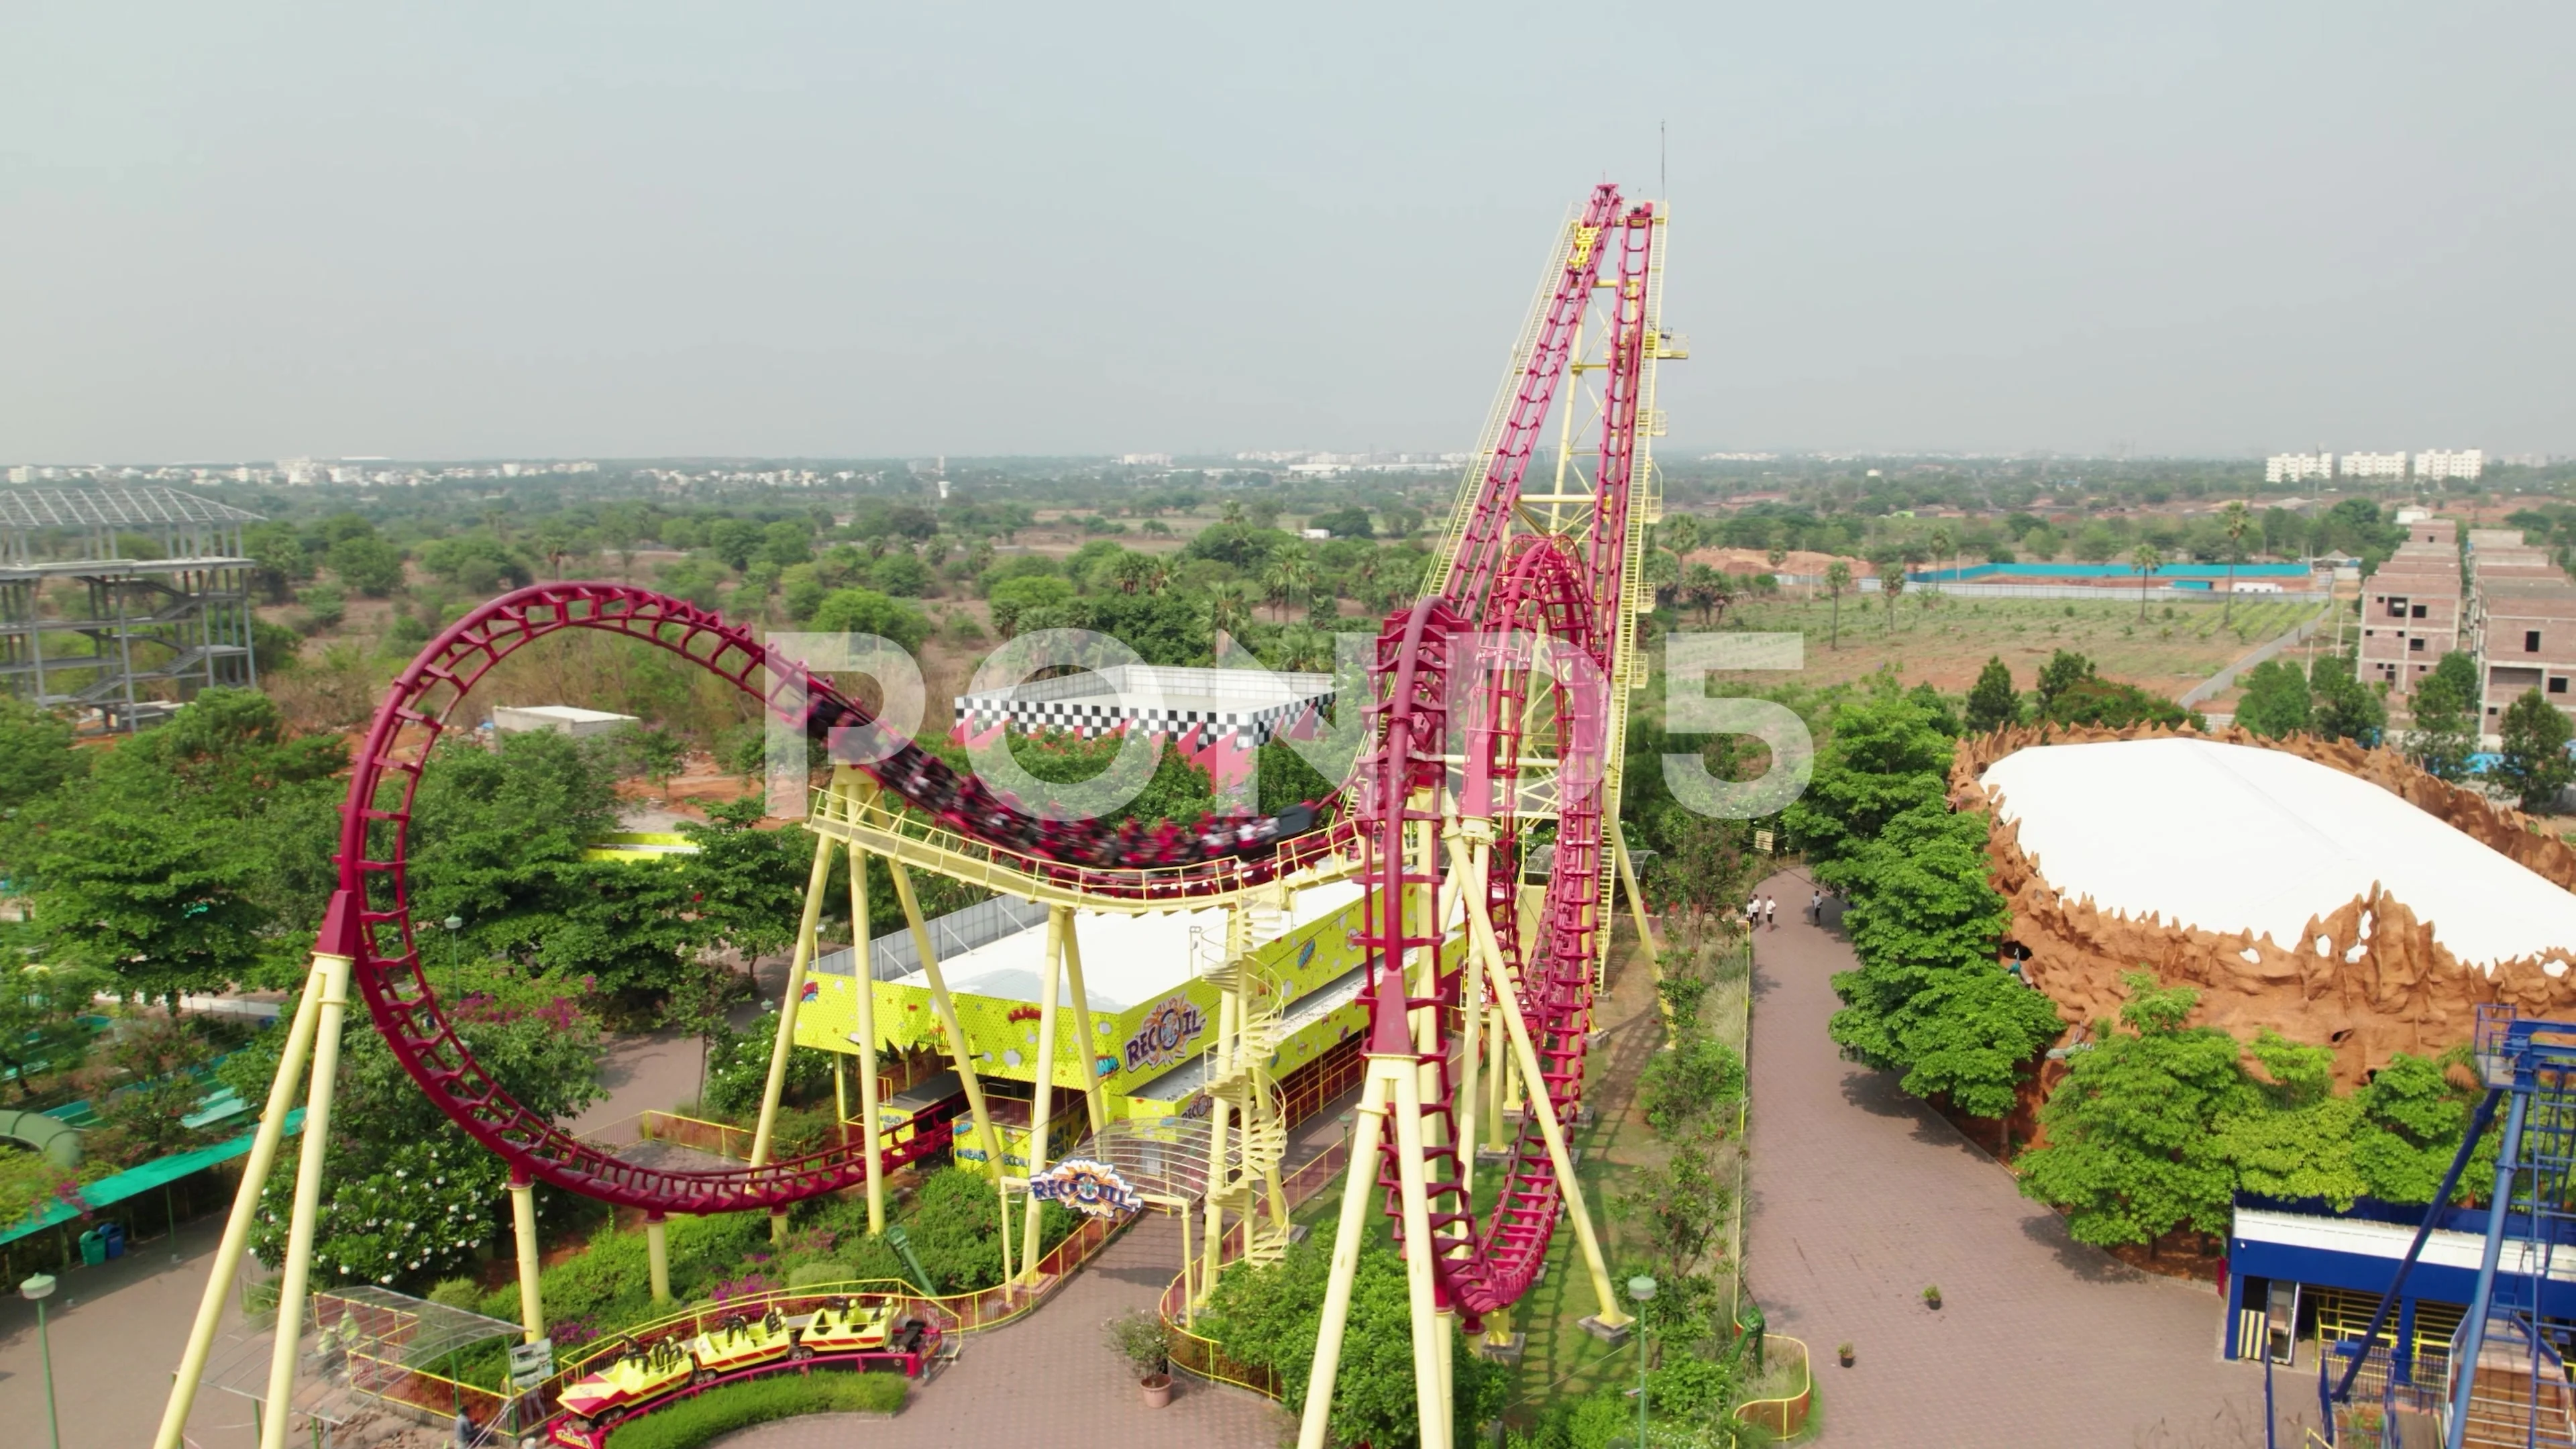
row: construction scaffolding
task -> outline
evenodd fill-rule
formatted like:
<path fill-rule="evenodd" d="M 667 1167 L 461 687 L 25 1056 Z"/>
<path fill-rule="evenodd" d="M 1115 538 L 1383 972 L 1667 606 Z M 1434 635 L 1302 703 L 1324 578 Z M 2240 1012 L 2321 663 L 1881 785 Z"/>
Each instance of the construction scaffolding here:
<path fill-rule="evenodd" d="M 256 686 L 252 641 L 251 559 L 244 556 L 243 528 L 262 516 L 167 488 L 0 489 L 0 687 L 44 707 L 89 712 L 108 731 L 127 731 L 151 721 L 209 685 Z"/>

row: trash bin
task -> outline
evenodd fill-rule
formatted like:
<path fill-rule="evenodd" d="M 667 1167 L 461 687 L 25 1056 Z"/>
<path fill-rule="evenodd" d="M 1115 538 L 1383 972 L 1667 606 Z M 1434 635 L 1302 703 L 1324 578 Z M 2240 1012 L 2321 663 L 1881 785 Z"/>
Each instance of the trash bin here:
<path fill-rule="evenodd" d="M 122 1257 L 127 1247 L 126 1231 L 121 1223 L 109 1222 L 97 1229 L 105 1249 L 106 1258 L 112 1260 Z"/>
<path fill-rule="evenodd" d="M 104 1263 L 107 1258 L 107 1248 L 99 1230 L 93 1229 L 83 1233 L 79 1239 L 79 1250 L 83 1264 L 95 1266 Z"/>

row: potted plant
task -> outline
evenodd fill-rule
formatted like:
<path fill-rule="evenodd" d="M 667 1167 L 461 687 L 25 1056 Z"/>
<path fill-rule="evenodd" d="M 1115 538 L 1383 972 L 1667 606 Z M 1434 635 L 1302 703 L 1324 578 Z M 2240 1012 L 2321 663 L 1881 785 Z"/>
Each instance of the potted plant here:
<path fill-rule="evenodd" d="M 1169 1404 L 1173 1386 L 1168 1370 L 1170 1332 L 1156 1312 L 1139 1310 L 1108 1320 L 1105 1326 L 1110 1347 L 1128 1362 L 1138 1376 L 1144 1399 L 1149 1407 L 1160 1408 Z"/>
<path fill-rule="evenodd" d="M 1937 1311 L 1942 1307 L 1942 1296 L 1940 1288 L 1936 1283 L 1925 1287 L 1922 1291 L 1922 1298 L 1929 1309 Z"/>
<path fill-rule="evenodd" d="M 1843 1341 L 1837 1345 L 1836 1353 L 1840 1365 L 1845 1368 L 1853 1367 L 1855 1360 L 1854 1345 L 1849 1341 Z"/>

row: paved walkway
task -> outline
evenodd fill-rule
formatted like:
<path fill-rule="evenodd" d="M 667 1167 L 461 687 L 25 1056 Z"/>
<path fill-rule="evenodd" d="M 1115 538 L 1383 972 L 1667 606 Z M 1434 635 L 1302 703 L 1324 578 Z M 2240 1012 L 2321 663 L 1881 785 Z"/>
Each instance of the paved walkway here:
<path fill-rule="evenodd" d="M 833 1449 L 855 1442 L 895 1449 L 937 1445 L 1188 1445 L 1192 1449 L 1275 1449 L 1294 1424 L 1276 1404 L 1246 1391 L 1181 1379 L 1169 1407 L 1146 1408 L 1131 1370 L 1107 1347 L 1101 1325 L 1131 1309 L 1150 1308 L 1179 1267 L 1178 1221 L 1152 1215 L 1134 1226 L 1040 1310 L 1007 1328 L 965 1337 L 960 1358 L 916 1393 L 907 1409 L 890 1423 L 825 1417 L 785 1421 L 726 1437 L 723 1449 Z"/>
<path fill-rule="evenodd" d="M 2218 1357 L 2223 1301 L 2207 1287 L 2142 1274 L 2068 1238 L 2060 1217 L 2019 1195 L 2011 1177 L 1934 1113 L 1897 1090 L 1895 1076 L 1842 1061 L 1825 1028 L 1837 1004 L 1827 978 L 1857 964 L 1839 934 L 1784 914 L 1777 928 L 1758 933 L 1750 1070 L 1752 1182 L 1746 1262 L 1772 1329 L 1805 1340 L 1816 1357 L 1826 1445 L 2037 1449 L 2076 1446 L 2261 1444 L 2261 1374 Z M 1809 883 L 1787 873 L 1762 888 L 1803 911 Z M 1833 1364 L 1836 1343 L 1855 1344 L 1856 1368 Z M 1929 1311 L 1918 1295 L 1937 1282 L 1945 1308 Z"/>

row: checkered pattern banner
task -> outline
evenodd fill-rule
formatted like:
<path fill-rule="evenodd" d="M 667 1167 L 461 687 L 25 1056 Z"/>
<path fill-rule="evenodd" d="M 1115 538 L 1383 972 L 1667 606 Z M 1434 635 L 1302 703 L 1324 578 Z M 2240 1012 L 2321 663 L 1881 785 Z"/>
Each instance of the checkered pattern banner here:
<path fill-rule="evenodd" d="M 1240 711 L 1215 711 L 1149 707 L 1102 700 L 1023 699 L 994 694 L 960 696 L 955 703 L 957 722 L 968 735 L 1006 726 L 1031 735 L 1059 729 L 1087 739 L 1139 727 L 1151 735 L 1179 737 L 1196 733 L 1203 743 L 1226 741 L 1247 749 L 1268 743 L 1280 732 L 1330 704 L 1334 696 L 1328 693 Z"/>

